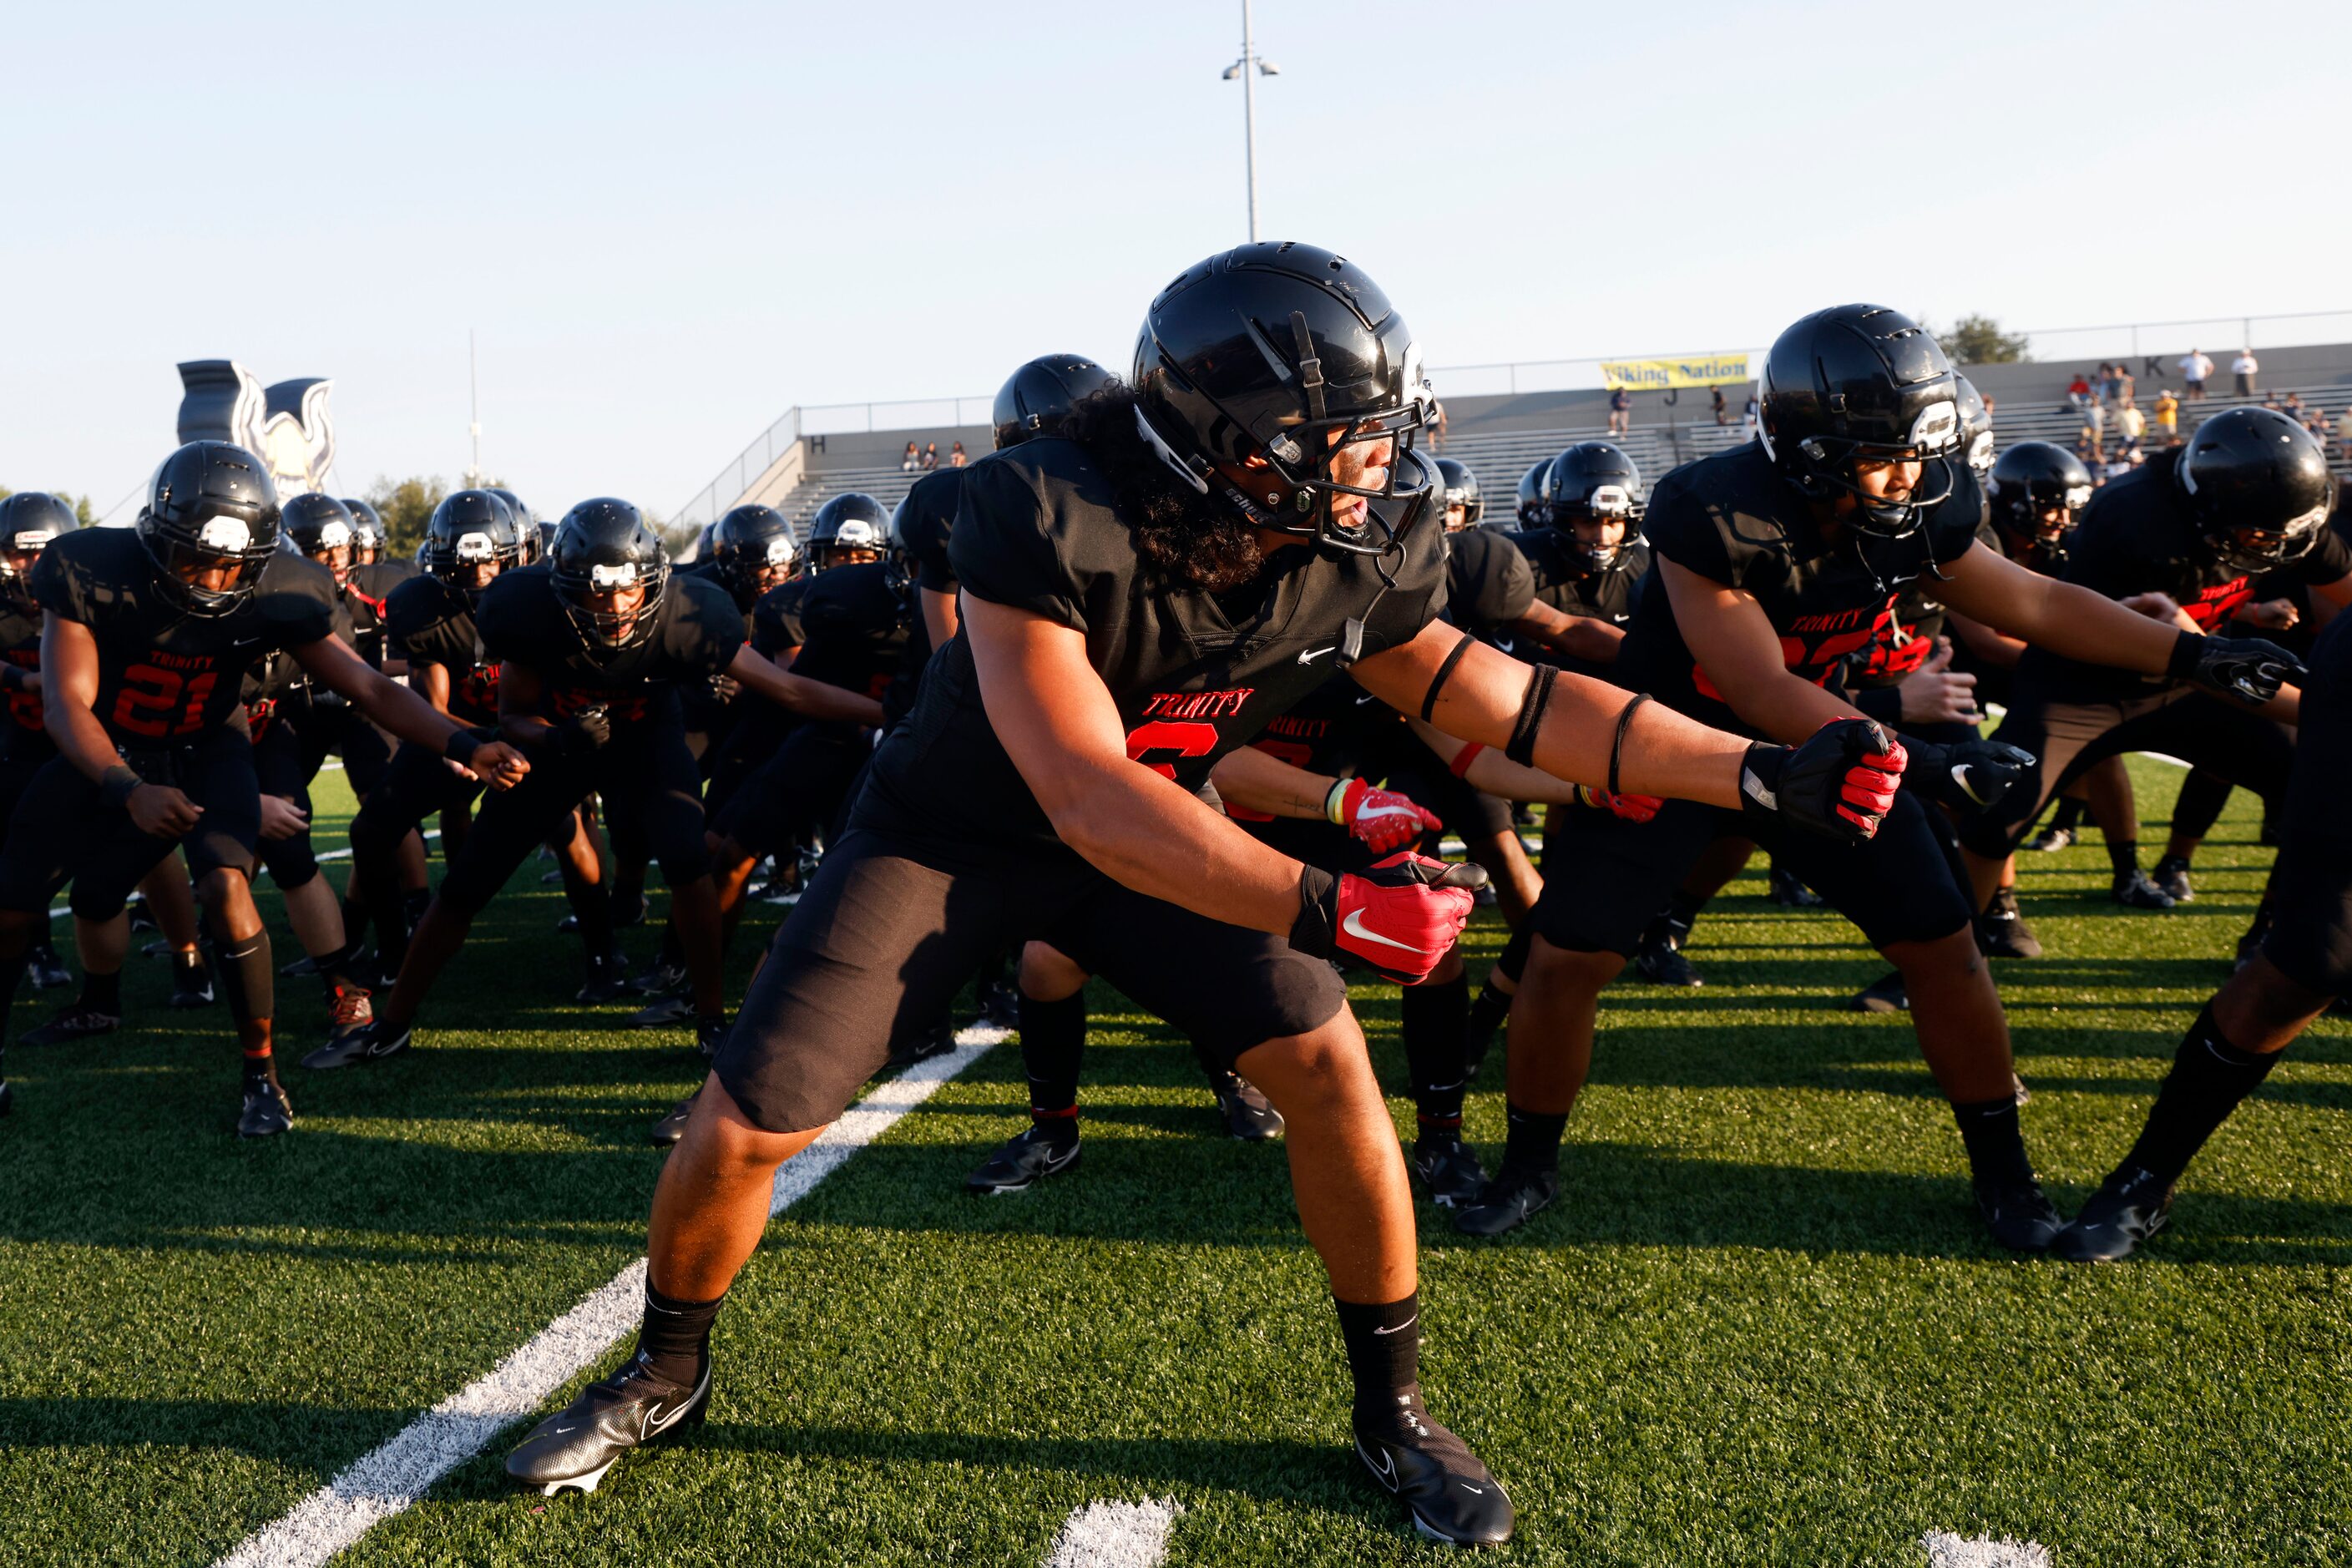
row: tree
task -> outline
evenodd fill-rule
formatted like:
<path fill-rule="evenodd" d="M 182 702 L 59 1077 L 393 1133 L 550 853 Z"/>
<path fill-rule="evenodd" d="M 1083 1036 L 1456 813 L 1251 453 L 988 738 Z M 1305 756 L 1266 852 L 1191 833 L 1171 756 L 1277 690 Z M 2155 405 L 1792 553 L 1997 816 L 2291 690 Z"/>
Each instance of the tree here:
<path fill-rule="evenodd" d="M 396 559 L 409 559 L 423 542 L 433 512 L 449 492 L 446 483 L 438 477 L 413 476 L 396 482 L 380 475 L 365 492 L 364 500 L 376 510 L 387 531 L 387 553 Z"/>
<path fill-rule="evenodd" d="M 1960 316 L 1948 331 L 1930 330 L 1953 363 L 1960 365 L 2031 362 L 2030 341 L 2025 335 L 2003 333 L 1995 319 L 1979 313 Z"/>

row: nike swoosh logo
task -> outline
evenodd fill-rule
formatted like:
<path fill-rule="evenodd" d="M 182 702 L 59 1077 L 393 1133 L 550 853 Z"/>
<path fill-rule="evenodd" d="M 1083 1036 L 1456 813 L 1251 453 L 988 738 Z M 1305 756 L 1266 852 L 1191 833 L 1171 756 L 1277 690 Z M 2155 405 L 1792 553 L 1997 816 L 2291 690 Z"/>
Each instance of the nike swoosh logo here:
<path fill-rule="evenodd" d="M 1383 1336 L 1402 1331 L 1405 1329 L 1412 1326 L 1417 1321 L 1417 1313 L 1413 1319 L 1409 1319 L 1405 1323 L 1389 1327 L 1376 1327 L 1374 1331 L 1376 1336 Z"/>
<path fill-rule="evenodd" d="M 1418 816 L 1418 807 L 1381 805 L 1360 809 L 1357 815 L 1359 820 L 1389 816 Z"/>
<path fill-rule="evenodd" d="M 1375 1469 L 1376 1478 L 1391 1491 L 1395 1490 L 1395 1469 L 1392 1458 L 1383 1450 L 1377 1457 L 1379 1462 Z M 1365 1455 L 1369 1466 L 1374 1456 Z"/>
<path fill-rule="evenodd" d="M 654 1410 L 648 1412 L 646 1432 L 648 1437 L 658 1434 L 676 1423 L 685 1413 L 691 1400 L 682 1403 L 676 1408 L 664 1415 L 656 1405 Z"/>
<path fill-rule="evenodd" d="M 1484 1495 L 1484 1489 L 1473 1486 L 1467 1483 L 1459 1483 L 1463 1489 L 1475 1495 Z"/>
<path fill-rule="evenodd" d="M 1302 651 L 1297 657 L 1297 661 L 1298 665 L 1306 665 L 1325 655 L 1336 651 L 1336 645 L 1320 649 Z"/>
<path fill-rule="evenodd" d="M 1406 943 L 1384 937 L 1369 930 L 1362 925 L 1363 910 L 1358 910 L 1350 912 L 1343 922 L 1343 931 L 1348 934 L 1360 940 L 1409 952 L 1425 955 L 1427 951 Z"/>

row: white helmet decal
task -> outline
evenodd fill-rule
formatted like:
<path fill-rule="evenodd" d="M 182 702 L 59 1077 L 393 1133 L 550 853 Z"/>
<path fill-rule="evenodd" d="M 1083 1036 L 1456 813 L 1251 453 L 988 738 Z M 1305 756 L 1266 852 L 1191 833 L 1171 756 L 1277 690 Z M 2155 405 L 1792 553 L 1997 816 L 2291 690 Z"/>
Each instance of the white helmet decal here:
<path fill-rule="evenodd" d="M 638 567 L 633 563 L 624 563 L 616 565 L 592 564 L 589 574 L 591 589 L 594 592 L 611 592 L 632 585 L 639 581 Z"/>
<path fill-rule="evenodd" d="M 245 520 L 230 515 L 221 514 L 206 519 L 197 531 L 197 543 L 204 549 L 223 553 L 239 553 L 251 549 L 253 538 L 251 527 Z"/>

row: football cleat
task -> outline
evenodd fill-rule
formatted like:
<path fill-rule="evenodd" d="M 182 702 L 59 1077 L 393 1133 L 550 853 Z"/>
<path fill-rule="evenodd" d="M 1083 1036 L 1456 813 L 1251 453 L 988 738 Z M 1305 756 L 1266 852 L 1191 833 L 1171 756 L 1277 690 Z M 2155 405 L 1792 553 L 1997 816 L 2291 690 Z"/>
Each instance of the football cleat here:
<path fill-rule="evenodd" d="M 194 965 L 173 964 L 172 990 L 169 1005 L 174 1008 L 188 1009 L 211 1005 L 215 999 L 214 980 L 208 965 L 200 962 Z"/>
<path fill-rule="evenodd" d="M 1487 1184 L 1487 1176 L 1477 1155 L 1462 1139 L 1457 1127 L 1423 1130 L 1413 1143 L 1410 1157 L 1410 1167 L 1437 1207 L 1463 1208 L 1475 1202 Z"/>
<path fill-rule="evenodd" d="M 699 1092 L 698 1087 L 652 1126 L 648 1140 L 657 1147 L 672 1147 L 681 1141 Z"/>
<path fill-rule="evenodd" d="M 1771 903 L 1784 907 L 1801 909 L 1818 908 L 1823 905 L 1822 898 L 1807 887 L 1793 874 L 1774 866 L 1768 871 L 1768 897 Z"/>
<path fill-rule="evenodd" d="M 2075 842 L 2076 835 L 2074 829 L 2052 826 L 2042 830 L 2027 842 L 2023 847 L 2032 852 L 2043 853 L 2053 852 L 2068 848 Z"/>
<path fill-rule="evenodd" d="M 2129 872 L 2116 874 L 2111 885 L 2111 899 L 2116 903 L 2129 909 L 2159 911 L 2172 910 L 2175 901 L 2153 882 L 2145 872 L 2136 868 Z"/>
<path fill-rule="evenodd" d="M 1083 1152 L 1075 1118 L 1054 1118 L 1033 1121 L 1033 1125 L 1011 1140 L 965 1178 L 965 1191 L 981 1195 L 996 1195 L 1024 1191 L 1042 1179 L 1075 1169 Z"/>
<path fill-rule="evenodd" d="M 714 1060 L 728 1034 L 730 1026 L 723 1017 L 712 1017 L 698 1021 L 696 1025 L 697 1048 L 703 1060 L 707 1062 Z"/>
<path fill-rule="evenodd" d="M 945 1054 L 954 1047 L 954 1032 L 951 1021 L 943 1017 L 929 1028 L 900 1037 L 895 1043 L 884 1065 L 885 1070 L 909 1067 L 918 1062 Z"/>
<path fill-rule="evenodd" d="M 47 1022 L 19 1037 L 22 1045 L 37 1047 L 69 1043 L 110 1034 L 118 1028 L 121 1021 L 120 1016 L 109 1015 L 78 1004 L 56 1016 Z"/>
<path fill-rule="evenodd" d="M 1898 970 L 1879 978 L 1852 998 L 1848 1005 L 1853 1010 L 1869 1014 L 1886 1015 L 1908 1010 L 1907 991 L 1904 978 Z"/>
<path fill-rule="evenodd" d="M 656 1028 L 672 1027 L 691 1023 L 696 1016 L 692 998 L 682 994 L 659 997 L 632 1016 L 629 1021 L 631 1026 L 638 1028 Z"/>
<path fill-rule="evenodd" d="M 2185 858 L 2168 856 L 2158 860 L 2149 879 L 2158 889 L 2171 899 L 2175 905 L 2191 903 L 2196 900 L 2190 873 L 2190 863 Z"/>
<path fill-rule="evenodd" d="M 2023 919 L 2012 888 L 2001 888 L 1977 921 L 1977 940 L 1980 952 L 1990 957 L 2032 959 L 2042 955 L 2043 948 Z"/>
<path fill-rule="evenodd" d="M 620 1001 L 632 994 L 632 988 L 625 975 L 622 957 L 617 952 L 601 956 L 593 955 L 588 958 L 586 981 L 576 994 L 576 1000 L 583 1004 L 600 1005 Z"/>
<path fill-rule="evenodd" d="M 1980 1179 L 1972 1184 L 1978 1207 L 1994 1239 L 2004 1247 L 2020 1252 L 2047 1251 L 2065 1224 L 2040 1185 L 2032 1180 L 1998 1182 Z"/>
<path fill-rule="evenodd" d="M 236 1135 L 240 1138 L 255 1138 L 277 1135 L 290 1131 L 294 1123 L 289 1102 L 281 1086 L 273 1078 L 247 1084 L 243 1090 L 241 1109 L 236 1126 Z"/>
<path fill-rule="evenodd" d="M 1229 1135 L 1242 1142 L 1265 1142 L 1282 1136 L 1285 1129 L 1284 1118 L 1255 1086 L 1235 1075 L 1228 1075 L 1220 1082 L 1212 1085 L 1216 1103 Z"/>
<path fill-rule="evenodd" d="M 2051 1251 L 2063 1259 L 2080 1262 L 2110 1262 L 2123 1259 L 2168 1224 L 2174 1188 L 2160 1184 L 2154 1173 L 2131 1165 L 2113 1173 L 2052 1244 Z"/>
<path fill-rule="evenodd" d="M 13 1088 L 4 1079 L 0 1079 L 0 1116 L 5 1116 L 9 1111 L 13 1103 Z"/>
<path fill-rule="evenodd" d="M 282 965 L 278 973 L 281 977 L 312 977 L 320 973 L 316 959 L 308 954 L 304 954 Z"/>
<path fill-rule="evenodd" d="M 329 1042 L 302 1057 L 300 1065 L 308 1070 L 327 1070 L 376 1062 L 408 1049 L 412 1043 L 412 1030 L 394 1027 L 385 1021 L 371 1018 L 353 1027 L 337 1032 Z"/>
<path fill-rule="evenodd" d="M 1457 1210 L 1453 1226 L 1460 1234 L 1496 1237 L 1516 1228 L 1552 1202 L 1558 1196 L 1559 1182 L 1555 1170 L 1525 1171 L 1505 1166 L 1475 1196 L 1475 1201 Z"/>
<path fill-rule="evenodd" d="M 1429 1416 L 1415 1394 L 1400 1394 L 1401 1421 L 1380 1424 L 1386 1430 L 1372 1430 L 1360 1419 L 1354 1424 L 1355 1450 L 1377 1484 L 1406 1503 L 1418 1533 L 1433 1542 L 1459 1547 L 1489 1547 L 1508 1542 L 1515 1525 L 1515 1510 L 1505 1490 L 1459 1437 Z"/>
<path fill-rule="evenodd" d="M 1681 949 L 1681 937 L 1671 921 L 1660 921 L 1644 931 L 1631 960 L 1631 966 L 1639 978 L 1657 984 L 1691 988 L 1703 987 L 1705 980 Z"/>
<path fill-rule="evenodd" d="M 1006 1029 L 1017 1029 L 1019 994 L 1014 987 L 1002 981 L 994 981 L 980 987 L 978 1020 L 984 1024 Z"/>
<path fill-rule="evenodd" d="M 551 1497 L 565 1489 L 592 1493 L 622 1454 L 702 1424 L 709 1407 L 711 1376 L 707 1363 L 698 1383 L 689 1386 L 657 1376 L 637 1357 L 618 1373 L 588 1387 L 563 1410 L 539 1424 L 507 1458 L 506 1471 L 519 1484 Z"/>
<path fill-rule="evenodd" d="M 665 960 L 658 961 L 629 983 L 635 991 L 651 995 L 685 994 L 690 983 L 688 973 L 682 961 Z"/>
<path fill-rule="evenodd" d="M 68 984 L 72 977 L 52 944 L 45 942 L 36 944 L 27 951 L 26 977 L 35 989 L 49 989 Z"/>

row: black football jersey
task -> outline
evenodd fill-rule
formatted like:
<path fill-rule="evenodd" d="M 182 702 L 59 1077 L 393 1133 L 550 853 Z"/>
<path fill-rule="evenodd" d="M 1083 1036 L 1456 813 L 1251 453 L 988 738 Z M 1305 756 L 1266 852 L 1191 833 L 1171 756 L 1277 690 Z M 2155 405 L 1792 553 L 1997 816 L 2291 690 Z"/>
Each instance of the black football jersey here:
<path fill-rule="evenodd" d="M 15 608 L 0 608 L 0 661 L 36 675 L 39 669 L 42 621 L 37 610 L 28 614 Z M 47 741 L 42 694 L 37 685 L 23 690 L 11 690 L 6 693 L 7 723 L 5 742 L 0 742 L 0 750 L 35 744 L 30 736 Z"/>
<path fill-rule="evenodd" d="M 1323 553 L 1307 545 L 1280 549 L 1244 589 L 1220 595 L 1153 583 L 1137 556 L 1129 524 L 1112 510 L 1110 486 L 1081 446 L 1062 437 L 1039 437 L 985 458 L 964 471 L 961 506 L 950 542 L 950 559 L 964 595 L 1030 612 L 1084 634 L 1090 662 L 1119 710 L 1131 758 L 1198 794 L 1216 761 L 1311 696 L 1331 675 L 1346 621 L 1360 619 L 1366 655 L 1408 643 L 1444 608 L 1444 532 L 1432 522 L 1413 527 L 1385 563 L 1396 585 L 1385 587 L 1371 558 Z M 1050 824 L 991 729 L 967 637 L 958 636 L 927 668 L 913 710 L 879 748 L 857 821 L 929 837 L 1004 843 L 1051 838 Z"/>
<path fill-rule="evenodd" d="M 1622 629 L 1631 622 L 1640 585 L 1650 567 L 1652 557 L 1647 542 L 1638 538 L 1623 546 L 1611 570 L 1597 574 L 1587 574 L 1581 558 L 1574 552 L 1572 538 L 1549 527 L 1536 527 L 1508 535 L 1528 565 L 1533 598 L 1573 617 L 1597 620 Z"/>
<path fill-rule="evenodd" d="M 905 668 L 912 611 L 908 590 L 893 584 L 893 571 L 882 562 L 838 566 L 817 576 L 800 601 L 799 613 L 804 634 L 801 651 L 792 667 L 793 673 L 880 700 Z"/>
<path fill-rule="evenodd" d="M 460 723 L 476 726 L 497 723 L 499 661 L 489 655 L 477 628 L 473 606 L 465 595 L 434 576 L 419 575 L 394 586 L 387 601 L 387 626 L 392 644 L 413 668 L 435 664 L 447 670 L 449 713 Z"/>
<path fill-rule="evenodd" d="M 1445 618 L 1466 632 L 1490 640 L 1509 636 L 1509 625 L 1527 614 L 1534 601 L 1534 580 L 1528 563 L 1514 542 L 1496 530 L 1472 526 L 1445 534 L 1447 588 Z"/>
<path fill-rule="evenodd" d="M 1898 539 L 1868 538 L 1844 530 L 1827 542 L 1809 503 L 1777 472 L 1757 441 L 1672 469 L 1654 488 L 1643 529 L 1654 556 L 1754 596 L 1779 637 L 1786 669 L 1815 684 L 1832 685 L 1851 658 L 1878 639 L 1898 597 L 1936 566 L 1957 559 L 1973 546 L 1983 511 L 1982 492 L 1957 464 L 1954 493 L 1909 534 Z M 1613 679 L 1718 728 L 1757 733 L 1737 718 L 1683 640 L 1663 583 L 1640 595 Z"/>
<path fill-rule="evenodd" d="M 728 594 L 705 580 L 672 574 L 665 588 L 651 637 L 631 647 L 593 658 L 568 616 L 545 563 L 503 572 L 481 596 L 476 622 L 484 645 L 492 656 L 534 671 L 543 684 L 540 717 L 553 721 L 600 705 L 616 723 L 642 721 L 675 700 L 675 689 L 682 684 L 705 683 L 730 665 L 746 641 L 744 621 Z"/>
<path fill-rule="evenodd" d="M 802 603 L 817 580 L 818 574 L 805 573 L 763 594 L 752 609 L 750 638 L 754 650 L 772 659 L 807 642 L 807 635 L 801 613 Z"/>
<path fill-rule="evenodd" d="M 1411 740 L 1411 733 L 1399 715 L 1345 675 L 1334 675 L 1294 708 L 1271 719 L 1250 745 L 1291 765 L 1319 775 L 1382 778 L 1397 753 L 1399 739 Z M 1227 801 L 1227 815 L 1245 823 L 1273 821 L 1269 816 Z"/>
<path fill-rule="evenodd" d="M 349 571 L 346 586 L 340 597 L 352 626 L 352 644 L 365 662 L 381 670 L 389 651 L 387 626 L 389 594 L 399 584 L 421 574 L 421 570 L 414 562 L 382 560 L 375 563 L 355 566 Z"/>
<path fill-rule="evenodd" d="M 911 488 L 898 517 L 909 568 L 919 588 L 952 595 L 960 585 L 947 549 L 960 500 L 962 478 L 970 469 L 940 468 L 923 476 Z"/>
<path fill-rule="evenodd" d="M 129 529 L 88 529 L 59 537 L 45 550 L 30 578 L 36 595 L 46 611 L 90 627 L 100 658 L 95 714 L 119 745 L 181 742 L 224 724 L 241 725 L 245 678 L 275 651 L 304 646 L 337 634 L 340 615 L 329 570 L 283 548 L 268 562 L 255 593 L 228 615 L 208 617 L 187 615 L 156 584 L 155 570 L 136 533 Z"/>
<path fill-rule="evenodd" d="M 2158 591 L 2173 598 L 2201 628 L 2214 632 L 2255 597 L 2255 582 L 2246 572 L 2220 561 L 2203 536 L 2174 479 L 2178 450 L 2160 453 L 2141 468 L 2095 490 L 2073 534 L 2063 577 L 2111 599 Z M 2020 678 L 2046 698 L 2069 702 L 2111 701 L 2146 695 L 2168 684 L 2165 679 L 2081 663 L 2030 647 L 2020 663 Z M 2315 544 L 2299 559 L 2263 575 L 2273 584 L 2282 577 L 2311 584 L 2331 584 L 2352 573 L 2352 551 L 2333 528 L 2323 528 Z"/>

